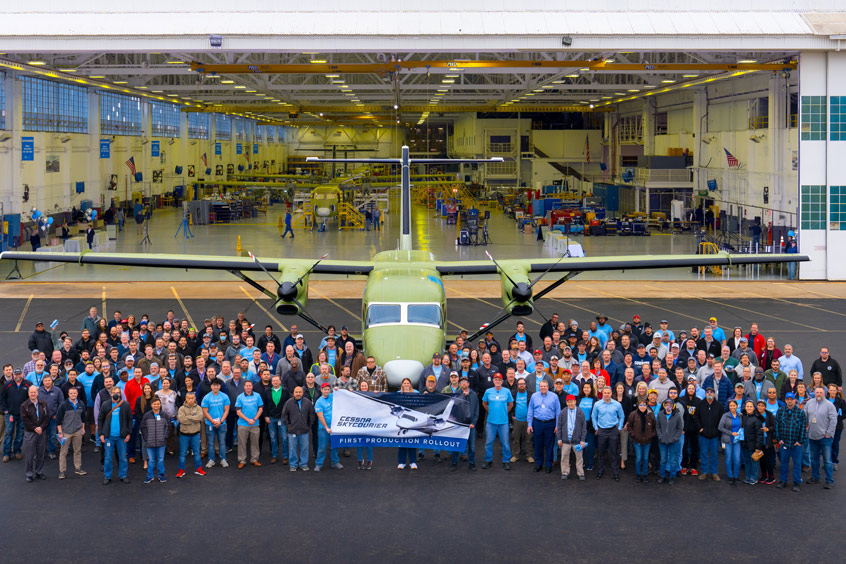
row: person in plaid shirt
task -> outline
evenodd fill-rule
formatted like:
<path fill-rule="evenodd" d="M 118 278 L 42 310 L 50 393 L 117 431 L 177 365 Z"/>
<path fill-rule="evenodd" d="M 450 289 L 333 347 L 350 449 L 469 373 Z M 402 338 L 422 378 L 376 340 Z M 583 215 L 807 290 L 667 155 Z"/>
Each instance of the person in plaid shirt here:
<path fill-rule="evenodd" d="M 359 390 L 359 381 L 355 378 L 350 377 L 350 366 L 342 366 L 340 377 L 334 383 L 335 390 L 342 389 L 353 391 Z"/>
<path fill-rule="evenodd" d="M 777 488 L 786 488 L 790 461 L 793 460 L 793 491 L 798 492 L 802 481 L 801 472 L 803 444 L 807 438 L 807 418 L 805 412 L 797 406 L 795 393 L 790 392 L 785 395 L 786 408 L 777 410 L 775 434 L 778 441 L 780 458 L 780 479 Z"/>
<path fill-rule="evenodd" d="M 387 377 L 382 367 L 377 366 L 373 356 L 366 357 L 366 365 L 359 370 L 357 374 L 357 378 L 359 382 L 363 381 L 367 381 L 369 385 L 369 391 L 374 392 L 387 392 Z"/>

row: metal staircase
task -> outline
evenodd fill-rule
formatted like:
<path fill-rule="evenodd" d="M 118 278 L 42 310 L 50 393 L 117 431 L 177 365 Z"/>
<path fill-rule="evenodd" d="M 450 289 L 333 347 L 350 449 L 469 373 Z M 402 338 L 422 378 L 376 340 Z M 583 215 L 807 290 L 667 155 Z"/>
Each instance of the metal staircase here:
<path fill-rule="evenodd" d="M 341 202 L 338 206 L 339 230 L 348 230 L 365 229 L 365 216 L 349 203 L 347 202 Z"/>

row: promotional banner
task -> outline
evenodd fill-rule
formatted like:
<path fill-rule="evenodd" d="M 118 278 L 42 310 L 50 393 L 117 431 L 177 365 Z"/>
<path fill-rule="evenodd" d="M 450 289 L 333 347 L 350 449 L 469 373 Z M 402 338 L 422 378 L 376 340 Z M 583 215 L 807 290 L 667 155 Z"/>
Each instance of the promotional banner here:
<path fill-rule="evenodd" d="M 160 141 L 156 140 L 151 142 L 151 157 L 159 157 L 160 155 Z"/>
<path fill-rule="evenodd" d="M 331 444 L 333 448 L 349 448 L 358 446 L 425 448 L 461 452 L 465 450 L 469 434 L 469 402 L 461 398 L 440 394 L 376 393 L 338 390 L 333 393 Z"/>
<path fill-rule="evenodd" d="M 21 137 L 21 161 L 34 161 L 34 137 Z"/>
<path fill-rule="evenodd" d="M 110 149 L 111 143 L 110 139 L 99 139 L 100 155 L 100 159 L 110 159 Z"/>
<path fill-rule="evenodd" d="M 237 143 L 236 146 L 236 154 L 238 155 L 242 154 L 242 145 L 241 143 Z"/>
<path fill-rule="evenodd" d="M 220 142 L 215 142 L 214 147 L 214 152 L 216 156 L 218 156 L 222 155 L 222 147 Z"/>

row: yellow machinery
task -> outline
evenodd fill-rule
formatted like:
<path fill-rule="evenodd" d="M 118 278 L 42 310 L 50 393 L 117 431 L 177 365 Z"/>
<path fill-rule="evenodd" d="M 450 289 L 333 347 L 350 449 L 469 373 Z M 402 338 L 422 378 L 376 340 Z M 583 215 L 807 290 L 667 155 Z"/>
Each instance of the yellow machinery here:
<path fill-rule="evenodd" d="M 720 251 L 716 244 L 709 242 L 700 242 L 698 248 L 698 254 L 704 255 L 707 254 L 718 254 Z M 704 275 L 708 269 L 711 273 L 717 276 L 722 276 L 722 270 L 720 266 L 709 266 L 707 267 L 699 266 L 699 274 Z"/>

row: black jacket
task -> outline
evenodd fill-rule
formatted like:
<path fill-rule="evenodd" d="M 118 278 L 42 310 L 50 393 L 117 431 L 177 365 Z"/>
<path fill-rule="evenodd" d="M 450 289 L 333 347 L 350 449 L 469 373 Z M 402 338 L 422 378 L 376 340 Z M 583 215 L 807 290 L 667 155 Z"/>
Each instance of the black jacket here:
<path fill-rule="evenodd" d="M 161 447 L 165 446 L 170 433 L 171 424 L 168 418 L 161 410 L 157 420 L 156 415 L 151 409 L 143 417 L 141 421 L 140 429 L 144 442 L 145 446 L 152 448 Z"/>
<path fill-rule="evenodd" d="M 125 439 L 130 433 L 132 429 L 132 415 L 131 410 L 127 402 L 124 399 L 119 405 L 119 415 L 120 429 L 119 434 L 121 439 Z M 111 418 L 113 407 L 111 403 L 101 407 L 98 419 L 98 427 L 100 434 L 106 437 L 110 437 L 111 422 Z"/>
<path fill-rule="evenodd" d="M 715 358 L 721 357 L 721 348 L 722 350 L 721 342 L 713 338 L 709 345 L 703 336 L 697 342 L 697 350 L 703 350 L 706 352 L 706 356 L 709 354 L 714 354 Z"/>
<path fill-rule="evenodd" d="M 744 433 L 744 439 L 742 442 L 742 448 L 748 451 L 752 451 L 764 448 L 764 443 L 762 425 L 761 419 L 754 414 L 750 416 L 745 413 L 742 416 L 742 426 Z"/>
<path fill-rule="evenodd" d="M 276 405 L 273 400 L 272 388 L 268 388 L 263 395 L 264 409 L 263 416 L 278 419 L 282 417 L 282 411 L 287 401 L 290 397 L 288 390 L 284 386 L 280 388 L 281 390 L 280 402 Z"/>
<path fill-rule="evenodd" d="M 42 330 L 41 331 L 35 330 L 31 335 L 28 342 L 28 347 L 30 351 L 37 349 L 45 354 L 48 359 L 50 358 L 54 349 L 53 345 L 52 334 L 49 332 Z"/>
<path fill-rule="evenodd" d="M 713 402 L 709 405 L 708 401 L 697 398 L 699 402 L 698 407 L 694 416 L 695 425 L 702 436 L 709 439 L 714 438 L 718 438 L 722 435 L 719 429 L 719 423 L 724 411 L 722 404 L 715 398 Z"/>
<path fill-rule="evenodd" d="M 24 378 L 19 385 L 12 380 L 4 383 L 0 395 L 0 407 L 5 415 L 7 413 L 15 417 L 20 416 L 20 408 L 22 403 L 28 399 L 28 389 L 32 384 Z"/>
<path fill-rule="evenodd" d="M 842 385 L 842 373 L 841 368 L 838 362 L 830 356 L 829 357 L 828 361 L 823 362 L 821 358 L 816 359 L 811 366 L 810 373 L 812 376 L 814 372 L 820 372 L 822 375 L 823 383 L 827 386 L 832 383 L 837 384 L 840 388 Z"/>
<path fill-rule="evenodd" d="M 301 400 L 301 405 L 298 407 L 297 400 L 292 397 L 284 404 L 281 418 L 283 423 L 287 428 L 289 434 L 308 434 L 312 426 L 317 420 L 313 405 L 311 401 L 304 397 Z"/>
<path fill-rule="evenodd" d="M 49 410 L 46 403 L 42 400 L 38 399 L 38 411 L 32 402 L 27 399 L 20 407 L 20 417 L 25 431 L 34 432 L 35 428 L 40 427 L 46 431 L 50 418 Z"/>
<path fill-rule="evenodd" d="M 63 381 L 60 386 L 60 390 L 61 389 L 66 399 L 68 399 L 68 393 L 71 388 L 77 389 L 78 393 L 78 398 L 84 402 L 86 398 L 84 387 L 82 383 L 77 379 L 72 383 L 68 380 Z M 93 406 L 93 402 L 89 405 Z"/>
<path fill-rule="evenodd" d="M 686 394 L 680 397 L 678 403 L 681 404 L 684 417 L 684 432 L 698 432 L 700 428 L 697 424 L 695 417 L 702 400 L 695 395 L 690 395 Z"/>

